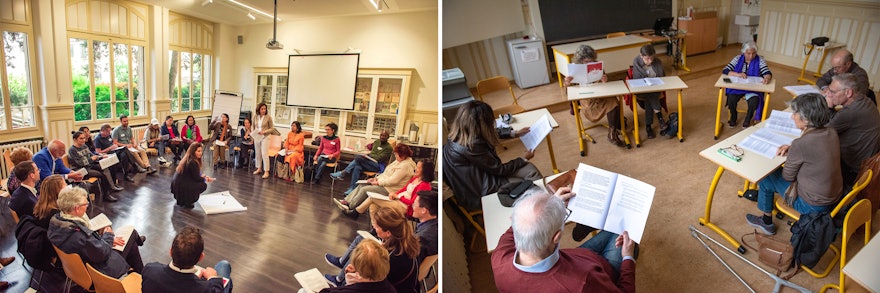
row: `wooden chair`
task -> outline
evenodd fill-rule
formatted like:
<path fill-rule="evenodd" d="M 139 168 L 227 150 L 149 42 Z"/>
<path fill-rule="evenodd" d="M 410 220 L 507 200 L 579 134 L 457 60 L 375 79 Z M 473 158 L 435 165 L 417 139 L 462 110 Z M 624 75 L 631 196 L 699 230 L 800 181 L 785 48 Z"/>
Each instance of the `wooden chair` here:
<path fill-rule="evenodd" d="M 480 100 L 485 102 L 483 95 L 502 90 L 507 89 L 511 96 L 512 104 L 499 107 L 493 107 L 493 115 L 496 117 L 502 114 L 510 113 L 511 114 L 516 114 L 525 112 L 524 108 L 518 104 L 517 99 L 507 78 L 503 76 L 497 76 L 488 79 L 480 80 L 476 86 L 477 96 Z"/>
<path fill-rule="evenodd" d="M 864 244 L 867 245 L 871 237 L 872 207 L 871 202 L 867 199 L 863 199 L 855 203 L 847 213 L 844 222 L 842 237 L 842 249 L 840 263 L 840 284 L 827 284 L 821 288 L 820 292 L 824 292 L 830 289 L 836 289 L 842 293 L 846 290 L 844 284 L 847 275 L 843 273 L 843 269 L 846 264 L 847 249 L 849 242 L 855 231 L 864 226 Z"/>
<path fill-rule="evenodd" d="M 455 207 L 456 207 L 475 230 L 477 232 L 472 235 L 469 247 L 470 247 L 471 252 L 483 252 L 481 251 L 476 251 L 474 246 L 476 243 L 478 235 L 483 235 L 485 238 L 486 234 L 483 224 L 477 221 L 476 218 L 478 216 L 482 217 L 483 213 L 483 210 L 473 211 L 469 211 L 460 205 L 458 203 L 454 196 L 450 198 L 450 199 Z"/>
<path fill-rule="evenodd" d="M 279 135 L 269 135 L 267 142 L 267 154 L 270 159 L 270 166 L 264 166 L 264 168 L 268 168 L 268 173 L 269 171 L 270 177 L 274 175 L 274 166 L 272 165 L 275 157 L 282 148 L 283 138 Z M 259 157 L 255 159 L 260 159 Z"/>
<path fill-rule="evenodd" d="M 613 32 L 615 33 L 610 33 L 606 35 L 606 38 L 611 38 L 627 36 L 625 32 Z"/>
<path fill-rule="evenodd" d="M 438 282 L 436 282 L 432 288 L 428 288 L 427 284 L 425 281 L 425 279 L 430 272 L 434 270 L 434 265 L 438 259 L 438 255 L 431 255 L 424 258 L 419 267 L 418 281 L 423 287 L 426 292 L 437 292 L 438 288 Z M 434 275 L 436 276 L 436 272 Z"/>
<path fill-rule="evenodd" d="M 3 152 L 3 155 L 7 168 L 7 173 L 11 176 L 13 176 L 12 171 L 14 165 L 11 159 L 11 150 L 8 149 Z"/>
<path fill-rule="evenodd" d="M 872 170 L 868 170 L 862 174 L 851 191 L 845 195 L 831 212 L 830 215 L 833 219 L 835 217 L 854 200 L 857 195 L 866 187 L 871 180 L 872 176 Z M 841 257 L 840 250 L 832 243 L 829 248 L 832 250 L 835 256 L 823 272 L 816 272 L 802 264 L 800 269 L 802 269 L 811 275 L 817 278 L 823 278 L 829 275 L 835 264 Z M 796 220 L 800 218 L 800 213 L 793 208 L 786 205 L 781 197 L 777 196 L 775 199 L 775 207 L 779 212 Z"/>
<path fill-rule="evenodd" d="M 73 283 L 75 283 L 84 289 L 90 292 L 94 292 L 92 278 L 91 278 L 83 261 L 79 255 L 75 253 L 65 253 L 53 244 L 53 247 L 61 261 L 63 270 L 67 278 L 64 288 L 66 292 L 70 292 Z"/>
<path fill-rule="evenodd" d="M 69 169 L 71 169 L 71 164 L 70 166 L 68 154 L 64 154 L 62 157 L 62 161 L 65 166 Z M 95 184 L 99 179 L 95 177 L 91 177 L 93 178 L 84 179 L 83 182 L 86 182 L 91 184 Z M 89 201 L 93 201 L 97 198 L 101 198 L 90 192 L 89 197 Z M 98 185 L 99 190 L 101 189 L 100 185 Z M 100 191 L 103 192 L 103 190 Z"/>
<path fill-rule="evenodd" d="M 20 221 L 20 218 L 16 212 L 10 208 L 9 209 L 11 214 L 14 220 L 17 225 Z"/>
<path fill-rule="evenodd" d="M 118 293 L 141 292 L 142 276 L 135 272 L 130 273 L 120 280 L 106 275 L 98 271 L 89 264 L 86 264 L 87 271 L 94 283 L 96 293 Z"/>

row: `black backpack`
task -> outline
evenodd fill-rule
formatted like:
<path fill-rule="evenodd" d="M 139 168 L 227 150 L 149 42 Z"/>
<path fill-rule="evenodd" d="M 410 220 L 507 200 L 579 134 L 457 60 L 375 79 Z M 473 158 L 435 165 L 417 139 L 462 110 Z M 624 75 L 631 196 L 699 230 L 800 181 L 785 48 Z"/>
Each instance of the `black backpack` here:
<path fill-rule="evenodd" d="M 31 215 L 25 215 L 19 222 L 15 231 L 18 247 L 17 251 L 22 254 L 26 261 L 31 267 L 45 271 L 51 271 L 59 269 L 53 263 L 53 259 L 57 259 L 57 255 L 48 238 L 46 229 L 37 225 L 36 221 Z"/>
<path fill-rule="evenodd" d="M 798 221 L 791 227 L 792 236 L 791 243 L 794 250 L 792 266 L 796 267 L 802 264 L 812 269 L 824 255 L 830 244 L 834 242 L 836 238 L 836 229 L 834 225 L 833 220 L 827 212 L 802 214 Z"/>
<path fill-rule="evenodd" d="M 677 136 L 678 131 L 678 127 L 679 121 L 677 112 L 672 112 L 668 114 L 668 120 L 666 123 L 666 128 L 661 131 L 659 135 L 663 135 L 671 137 Z"/>

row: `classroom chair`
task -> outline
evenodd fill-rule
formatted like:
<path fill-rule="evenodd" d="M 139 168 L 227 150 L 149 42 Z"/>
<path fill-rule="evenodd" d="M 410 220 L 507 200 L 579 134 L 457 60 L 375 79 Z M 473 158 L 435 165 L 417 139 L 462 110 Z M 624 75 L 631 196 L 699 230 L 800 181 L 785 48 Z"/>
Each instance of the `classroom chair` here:
<path fill-rule="evenodd" d="M 282 148 L 283 140 L 280 135 L 269 135 L 268 140 L 264 143 L 268 143 L 267 150 L 267 154 L 269 158 L 269 166 L 264 166 L 264 171 L 268 170 L 270 177 L 274 175 L 274 166 L 273 164 L 275 157 Z M 260 159 L 259 157 L 255 159 Z"/>
<path fill-rule="evenodd" d="M 842 235 L 842 249 L 840 261 L 840 276 L 839 285 L 831 283 L 824 285 L 819 292 L 824 292 L 830 289 L 836 289 L 842 293 L 846 290 L 844 284 L 847 275 L 842 271 L 846 263 L 847 249 L 849 242 L 855 231 L 864 226 L 864 244 L 867 245 L 871 237 L 872 207 L 871 202 L 867 199 L 862 199 L 850 208 L 845 217 Z"/>
<path fill-rule="evenodd" d="M 517 99 L 507 78 L 503 76 L 498 76 L 487 79 L 481 80 L 476 85 L 477 96 L 479 100 L 485 102 L 483 96 L 490 93 L 507 89 L 510 94 L 512 100 L 512 104 L 498 107 L 493 106 L 493 114 L 496 118 L 501 114 L 508 114 L 506 113 L 515 114 L 525 112 L 524 108 L 518 104 Z"/>
<path fill-rule="evenodd" d="M 421 263 L 419 267 L 418 281 L 422 287 L 425 292 L 437 292 L 438 288 L 438 282 L 435 282 L 433 288 L 428 288 L 428 284 L 425 280 L 428 274 L 434 271 L 434 265 L 438 259 L 438 255 L 431 255 L 425 257 Z M 436 271 L 434 275 L 436 279 Z"/>
<path fill-rule="evenodd" d="M 841 211 L 846 212 L 844 210 L 868 184 L 872 177 L 872 170 L 868 170 L 862 174 L 852 190 L 843 197 L 831 212 L 830 215 L 833 218 L 837 216 Z M 802 264 L 800 269 L 802 269 L 814 277 L 819 278 L 823 278 L 829 275 L 835 264 L 841 257 L 840 251 L 833 243 L 829 247 L 835 255 L 831 262 L 826 267 L 824 271 L 820 272 L 816 272 Z M 794 219 L 796 222 L 799 218 L 801 214 L 793 208 L 786 205 L 784 200 L 781 196 L 776 196 L 774 205 L 779 212 Z"/>
<path fill-rule="evenodd" d="M 475 233 L 473 233 L 471 238 L 469 247 L 471 252 L 481 252 L 484 250 L 477 251 L 474 246 L 477 242 L 478 235 L 482 235 L 485 239 L 486 233 L 482 223 L 478 222 L 476 218 L 478 215 L 481 219 L 483 216 L 483 210 L 469 211 L 460 205 L 459 205 L 454 195 L 448 199 L 452 201 L 451 202 L 460 212 L 471 225 L 475 229 Z"/>
<path fill-rule="evenodd" d="M 87 263 L 86 267 L 89 275 L 93 281 L 96 293 L 129 293 L 141 292 L 142 277 L 139 273 L 133 272 L 127 275 L 122 280 L 108 276 L 100 272 Z"/>
<path fill-rule="evenodd" d="M 10 208 L 9 208 L 11 215 L 16 224 L 18 224 L 20 222 L 20 218 L 16 212 Z"/>
<path fill-rule="evenodd" d="M 606 38 L 611 38 L 627 36 L 625 32 L 613 32 L 615 33 L 610 33 L 606 35 Z"/>
<path fill-rule="evenodd" d="M 70 292 L 74 283 L 89 292 L 95 292 L 93 285 L 92 279 L 90 276 L 84 263 L 79 255 L 75 253 L 65 253 L 53 244 L 53 247 L 61 261 L 63 270 L 66 276 L 66 282 L 64 288 L 64 292 Z"/>
<path fill-rule="evenodd" d="M 62 157 L 62 161 L 65 167 L 74 171 L 71 167 L 69 160 L 68 154 L 64 154 Z M 89 193 L 88 195 L 88 199 L 91 203 L 92 202 L 99 198 L 103 201 L 103 197 L 98 196 L 93 193 Z M 86 182 L 94 185 L 99 179 L 95 177 L 91 177 L 93 178 L 84 179 L 83 182 Z M 101 184 L 97 184 L 97 189 L 98 187 L 99 192 L 103 193 L 103 191 L 100 185 Z M 90 205 L 90 212 L 92 208 Z"/>

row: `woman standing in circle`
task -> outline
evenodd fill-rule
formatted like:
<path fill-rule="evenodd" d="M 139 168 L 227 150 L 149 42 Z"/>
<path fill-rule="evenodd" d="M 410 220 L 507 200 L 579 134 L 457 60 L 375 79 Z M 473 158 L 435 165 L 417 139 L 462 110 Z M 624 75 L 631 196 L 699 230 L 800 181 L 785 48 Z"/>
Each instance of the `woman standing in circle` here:
<path fill-rule="evenodd" d="M 177 205 L 190 209 L 194 207 L 194 203 L 198 200 L 200 194 L 207 189 L 207 183 L 213 182 L 216 179 L 202 174 L 201 175 L 202 163 L 203 145 L 200 143 L 192 143 L 189 147 L 181 162 L 177 167 L 171 185 L 171 191 L 177 201 Z"/>
<path fill-rule="evenodd" d="M 260 103 L 257 107 L 257 112 L 255 117 L 251 134 L 254 141 L 256 171 L 252 174 L 257 175 L 263 172 L 262 178 L 268 178 L 270 163 L 268 153 L 268 142 L 267 140 L 269 135 L 279 135 L 278 131 L 274 128 L 272 118 L 268 113 L 268 106 L 264 103 Z"/>

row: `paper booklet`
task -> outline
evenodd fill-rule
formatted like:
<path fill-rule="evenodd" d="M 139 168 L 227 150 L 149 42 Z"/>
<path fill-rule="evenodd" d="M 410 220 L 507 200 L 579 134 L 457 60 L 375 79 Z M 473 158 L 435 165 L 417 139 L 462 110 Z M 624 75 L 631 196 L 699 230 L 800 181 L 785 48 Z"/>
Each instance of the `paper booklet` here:
<path fill-rule="evenodd" d="M 215 142 L 213 143 L 218 146 L 226 146 L 226 142 L 224 141 L 222 141 L 218 139 L 218 140 L 213 141 Z"/>
<path fill-rule="evenodd" d="M 109 219 L 105 214 L 102 213 L 90 219 L 90 226 L 92 230 L 98 230 L 102 228 L 107 227 L 112 225 L 112 223 Z"/>
<path fill-rule="evenodd" d="M 362 230 L 358 230 L 357 232 L 363 239 L 367 239 L 375 241 L 381 244 L 382 242 L 382 241 L 367 231 Z"/>
<path fill-rule="evenodd" d="M 102 159 L 98 161 L 101 168 L 105 169 L 118 163 L 119 163 L 118 157 L 115 153 L 111 153 Z"/>
<path fill-rule="evenodd" d="M 139 152 L 139 150 L 135 148 L 129 147 L 128 149 L 130 152 L 135 153 Z"/>
<path fill-rule="evenodd" d="M 656 189 L 654 186 L 632 178 L 581 163 L 578 167 L 576 176 L 572 190 L 577 195 L 569 201 L 568 208 L 572 211 L 568 220 L 596 228 L 619 234 L 627 231 L 631 239 L 637 243 L 641 241 Z"/>
<path fill-rule="evenodd" d="M 356 184 L 362 185 L 367 184 L 369 184 L 367 180 L 358 180 L 357 179 Z"/>
<path fill-rule="evenodd" d="M 782 135 L 766 127 L 765 127 L 758 130 L 744 139 L 743 141 L 738 144 L 742 148 L 771 159 L 775 157 L 780 146 L 785 145 L 790 145 L 795 138 Z"/>
<path fill-rule="evenodd" d="M 791 117 L 792 112 L 788 112 L 773 110 L 771 114 L 767 120 L 766 127 L 774 131 L 793 136 L 798 137 L 800 136 L 802 131 L 796 125 L 794 121 Z"/>
<path fill-rule="evenodd" d="M 314 293 L 330 287 L 328 282 L 316 267 L 312 269 L 294 274 L 294 277 L 306 292 Z"/>
<path fill-rule="evenodd" d="M 656 77 L 654 78 L 653 78 L 631 79 L 627 81 L 630 87 L 642 87 L 646 86 L 663 85 L 664 83 L 661 78 Z"/>
<path fill-rule="evenodd" d="M 381 200 L 389 201 L 391 200 L 389 196 L 383 195 L 375 192 L 367 191 L 367 195 L 371 198 Z"/>
<path fill-rule="evenodd" d="M 601 61 L 582 64 L 576 64 L 572 63 L 568 64 L 568 68 L 569 76 L 573 76 L 572 83 L 584 85 L 594 83 L 601 80 L 604 73 L 603 67 L 604 63 Z"/>
<path fill-rule="evenodd" d="M 286 156 L 287 152 L 286 149 L 280 149 L 282 150 L 278 151 L 277 155 L 280 156 Z"/>
<path fill-rule="evenodd" d="M 82 176 L 86 176 L 88 173 L 88 172 L 84 167 L 74 171 L 74 173 L 78 173 L 82 175 Z"/>
<path fill-rule="evenodd" d="M 763 82 L 763 77 L 749 76 L 745 77 L 747 78 L 742 78 L 733 76 L 729 76 L 733 83 L 750 84 L 762 84 Z"/>
<path fill-rule="evenodd" d="M 552 130 L 552 127 L 548 115 L 544 115 L 534 123 L 534 124 L 530 126 L 530 131 L 521 137 L 520 138 L 527 150 L 535 150 L 540 143 Z"/>
<path fill-rule="evenodd" d="M 123 251 L 125 246 L 129 240 L 134 230 L 134 227 L 130 225 L 126 225 L 126 226 L 121 227 L 118 229 L 113 231 L 115 236 L 117 237 L 121 237 L 123 239 L 124 243 L 121 245 L 115 245 L 114 244 L 113 249 L 119 251 Z"/>
<path fill-rule="evenodd" d="M 160 139 L 164 140 L 168 140 L 170 137 L 170 135 L 168 134 L 164 134 L 166 135 L 162 135 L 161 134 Z"/>
<path fill-rule="evenodd" d="M 378 162 L 378 161 L 370 156 L 366 154 L 363 154 L 365 155 L 361 155 L 365 158 L 373 162 L 379 163 Z"/>

